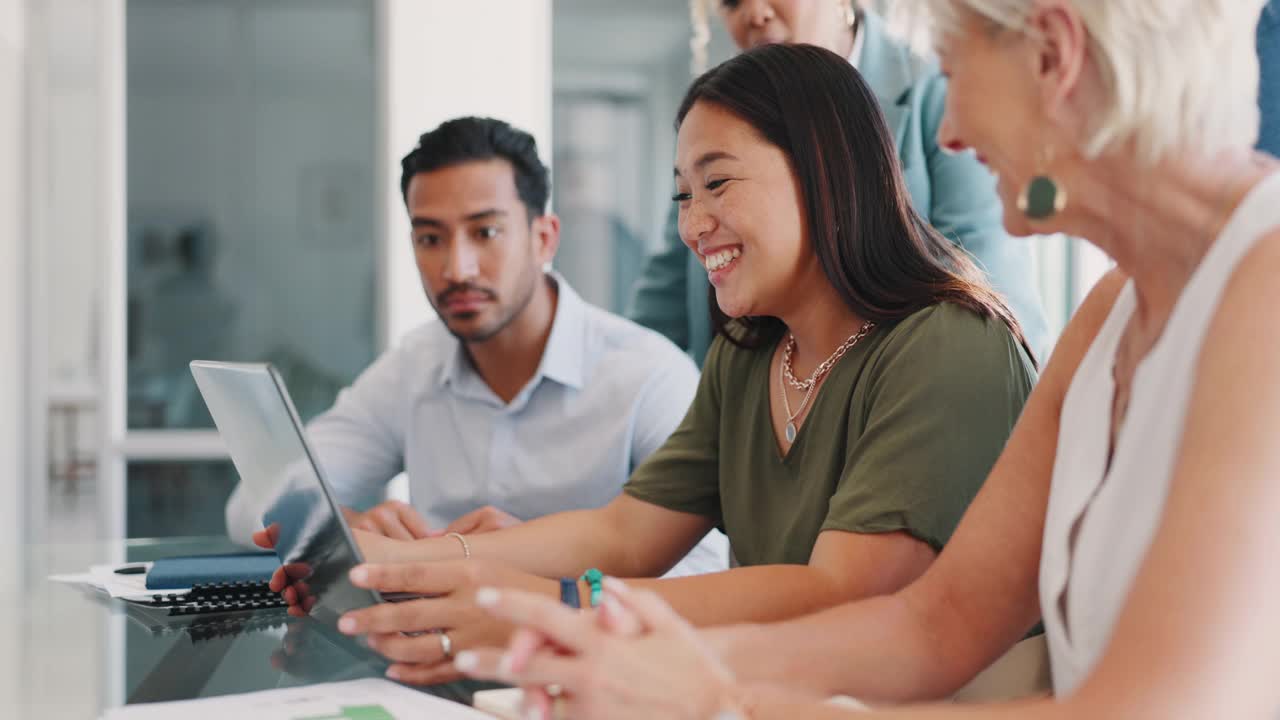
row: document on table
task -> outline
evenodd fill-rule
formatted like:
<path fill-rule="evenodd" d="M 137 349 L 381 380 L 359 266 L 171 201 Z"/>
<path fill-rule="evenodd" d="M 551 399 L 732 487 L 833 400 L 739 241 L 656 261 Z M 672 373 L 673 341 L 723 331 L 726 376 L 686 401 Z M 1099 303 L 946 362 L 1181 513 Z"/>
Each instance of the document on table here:
<path fill-rule="evenodd" d="M 518 688 L 493 689 L 474 693 L 474 707 L 502 720 L 519 720 L 523 717 L 521 710 L 523 699 L 523 691 Z M 845 696 L 838 696 L 828 699 L 826 704 L 845 709 L 862 711 L 869 710 L 867 706 L 853 698 Z M 561 715 L 556 714 L 552 720 L 561 720 Z"/>
<path fill-rule="evenodd" d="M 87 573 L 51 575 L 48 580 L 68 584 L 85 585 L 106 593 L 111 597 L 128 600 L 147 600 L 157 593 L 170 594 L 185 594 L 189 588 L 167 589 L 163 591 L 151 590 L 146 589 L 146 572 L 151 568 L 151 563 L 127 563 L 119 565 L 96 565 L 91 567 Z M 125 574 L 116 573 L 118 569 L 133 566 L 143 567 L 144 571 L 139 573 Z"/>
<path fill-rule="evenodd" d="M 429 718 L 433 720 L 493 720 L 491 716 L 469 707 L 404 687 L 383 679 L 370 678 L 357 680 L 177 702 L 132 705 L 108 711 L 101 720 L 169 720 L 180 717 L 184 720 L 308 720 L 415 720 Z"/>

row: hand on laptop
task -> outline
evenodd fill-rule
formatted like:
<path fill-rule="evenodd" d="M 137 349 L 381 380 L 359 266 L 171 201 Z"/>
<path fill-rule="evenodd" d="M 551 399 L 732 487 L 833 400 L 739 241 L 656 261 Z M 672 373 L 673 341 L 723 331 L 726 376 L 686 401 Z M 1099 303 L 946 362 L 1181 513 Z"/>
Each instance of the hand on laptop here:
<path fill-rule="evenodd" d="M 493 506 L 486 506 L 461 516 L 444 529 L 431 529 L 425 519 L 411 505 L 391 499 L 363 512 L 342 508 L 349 525 L 354 529 L 362 530 L 396 540 L 410 540 L 441 536 L 454 532 L 466 535 L 494 531 L 520 524 L 519 519 Z"/>
<path fill-rule="evenodd" d="M 392 499 L 363 512 L 343 507 L 342 511 L 351 529 L 363 530 L 397 540 L 410 540 L 430 537 L 437 533 L 433 533 L 424 518 L 409 504 Z"/>
<path fill-rule="evenodd" d="M 413 542 L 425 538 L 439 538 L 449 533 L 471 535 L 503 529 L 520 523 L 519 519 L 492 506 L 485 506 L 460 517 L 443 530 L 431 530 L 422 516 L 408 504 L 397 501 L 386 501 L 363 513 L 342 507 L 343 515 L 351 527 L 353 537 L 366 562 L 389 563 L 438 558 L 452 558 L 459 550 L 449 539 L 437 555 Z M 306 581 L 312 569 L 299 562 L 276 569 L 270 582 L 271 590 L 282 593 L 291 615 L 300 616 L 307 614 L 315 602 Z M 275 523 L 253 534 L 253 543 L 265 549 L 274 549 L 279 539 L 279 526 Z"/>
<path fill-rule="evenodd" d="M 275 570 L 269 582 L 270 589 L 274 592 L 280 593 L 288 606 L 288 613 L 293 616 L 300 617 L 307 615 L 315 604 L 316 598 L 311 592 L 307 580 L 311 577 L 313 570 L 307 563 L 288 563 Z M 280 528 L 278 523 L 273 523 L 267 527 L 254 533 L 252 537 L 254 543 L 265 549 L 274 549 L 278 541 Z"/>
<path fill-rule="evenodd" d="M 276 569 L 269 582 L 270 590 L 281 594 L 287 605 L 289 614 L 296 617 L 306 616 L 317 601 L 307 582 L 313 571 L 309 564 L 299 562 L 286 564 Z M 404 562 L 417 559 L 419 555 L 410 541 L 392 539 L 378 533 L 352 528 L 352 535 L 366 561 L 389 563 Z M 279 525 L 275 523 L 254 533 L 252 537 L 254 543 L 265 549 L 274 549 L 279 537 Z M 456 550 L 450 542 L 443 547 L 448 551 Z"/>
<path fill-rule="evenodd" d="M 458 533 L 464 535 L 484 533 L 507 528 L 521 523 L 519 519 L 493 506 L 485 506 L 462 516 L 454 521 L 442 531 L 433 533 L 433 537 L 450 533 Z"/>

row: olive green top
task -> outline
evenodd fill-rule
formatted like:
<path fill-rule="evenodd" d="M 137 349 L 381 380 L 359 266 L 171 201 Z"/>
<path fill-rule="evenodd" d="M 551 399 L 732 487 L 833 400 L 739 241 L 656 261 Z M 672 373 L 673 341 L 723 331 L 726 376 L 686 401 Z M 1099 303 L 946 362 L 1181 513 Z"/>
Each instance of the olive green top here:
<path fill-rule="evenodd" d="M 770 402 L 776 401 L 777 381 L 768 375 L 776 344 L 753 350 L 739 348 L 719 336 L 710 348 L 697 394 L 684 420 L 668 441 L 634 472 L 623 491 L 634 497 L 665 508 L 710 517 L 725 529 L 739 564 L 807 563 L 819 533 L 828 530 L 864 533 L 906 532 L 940 551 L 988 474 L 1010 434 L 1036 378 L 1035 370 L 1008 328 L 999 320 L 987 320 L 957 305 L 939 304 L 916 312 L 892 328 L 876 328 L 839 360 L 818 392 L 789 453 L 781 452 L 770 420 Z"/>

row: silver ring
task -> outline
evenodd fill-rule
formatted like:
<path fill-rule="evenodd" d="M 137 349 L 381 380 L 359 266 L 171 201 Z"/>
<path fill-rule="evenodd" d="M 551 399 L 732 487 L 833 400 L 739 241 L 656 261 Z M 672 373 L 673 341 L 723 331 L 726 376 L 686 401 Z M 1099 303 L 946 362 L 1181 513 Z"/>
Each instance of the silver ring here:
<path fill-rule="evenodd" d="M 454 656 L 451 638 L 449 636 L 446 631 L 441 631 L 439 634 L 443 655 L 446 660 L 452 660 Z"/>

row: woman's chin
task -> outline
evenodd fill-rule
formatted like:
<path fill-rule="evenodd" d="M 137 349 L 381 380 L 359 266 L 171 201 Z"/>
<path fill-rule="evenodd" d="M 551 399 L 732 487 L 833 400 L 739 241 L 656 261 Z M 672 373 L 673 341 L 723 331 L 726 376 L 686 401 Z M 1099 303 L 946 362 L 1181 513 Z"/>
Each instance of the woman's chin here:
<path fill-rule="evenodd" d="M 737 319 L 751 315 L 749 304 L 737 300 L 733 298 L 727 298 L 719 292 L 717 292 L 717 303 L 722 313 L 732 319 Z"/>

